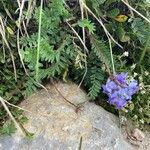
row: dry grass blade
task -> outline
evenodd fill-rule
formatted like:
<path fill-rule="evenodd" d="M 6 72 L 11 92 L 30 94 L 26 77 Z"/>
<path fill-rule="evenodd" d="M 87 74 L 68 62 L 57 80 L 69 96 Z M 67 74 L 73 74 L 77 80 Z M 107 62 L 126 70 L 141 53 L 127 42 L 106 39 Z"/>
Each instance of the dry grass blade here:
<path fill-rule="evenodd" d="M 130 9 L 136 13 L 141 17 L 146 20 L 146 21 L 150 23 L 150 20 L 143 15 L 135 9 L 130 5 L 128 4 L 130 3 L 128 3 L 123 0 L 121 1 Z"/>
<path fill-rule="evenodd" d="M 18 20 L 19 22 L 19 26 L 21 24 L 21 20 L 23 11 L 25 0 L 22 0 L 22 2 L 19 6 L 19 11 L 20 11 Z"/>
<path fill-rule="evenodd" d="M 82 4 L 84 8 L 91 14 L 92 14 L 92 15 L 100 24 L 104 30 L 105 33 L 108 39 L 109 43 L 111 57 L 111 61 L 113 70 L 113 74 L 115 74 L 115 69 L 113 57 L 112 50 L 111 40 L 115 43 L 121 48 L 123 48 L 111 35 L 106 28 L 103 23 L 101 19 L 97 18 L 97 17 L 86 5 L 83 1 L 84 0 L 80 0 L 81 6 Z"/>
<path fill-rule="evenodd" d="M 115 43 L 121 48 L 123 49 L 123 48 L 112 36 L 108 31 L 104 25 L 101 19 L 98 18 L 89 8 L 90 7 L 86 7 L 88 6 L 82 1 L 84 0 L 80 0 L 81 2 L 81 3 L 86 10 L 97 20 L 102 27 L 104 31 L 106 34 L 107 35 L 109 36 L 111 40 Z"/>
<path fill-rule="evenodd" d="M 21 62 L 23 67 L 26 74 L 26 75 L 30 76 L 29 75 L 25 67 L 22 56 L 20 50 L 19 36 L 19 30 L 18 28 L 17 35 L 17 46 L 18 52 L 20 59 Z"/>
<path fill-rule="evenodd" d="M 22 18 L 23 14 L 22 16 L 23 12 L 23 10 L 25 2 L 25 0 L 22 0 L 21 4 L 20 4 L 18 9 L 19 11 L 18 25 L 18 26 L 21 31 L 21 23 L 23 23 L 23 27 L 26 34 L 28 37 L 28 33 L 23 19 Z"/>
<path fill-rule="evenodd" d="M 87 69 L 88 71 L 87 66 L 87 57 L 86 59 L 87 56 L 84 52 L 84 58 L 85 68 L 85 72 L 78 86 L 79 89 L 84 80 L 87 73 Z M 73 41 L 74 46 L 78 49 L 80 49 L 80 47 Z"/>
<path fill-rule="evenodd" d="M 8 114 L 10 118 L 14 123 L 18 130 L 22 132 L 21 133 L 25 136 L 26 136 L 24 132 L 17 121 L 16 120 L 11 113 L 9 109 L 5 103 L 5 100 L 1 97 L 0 96 L 0 101 L 2 105 Z"/>
<path fill-rule="evenodd" d="M 134 14 L 132 9 L 130 7 L 129 10 L 133 19 L 134 15 Z M 125 0 L 126 3 L 129 4 L 128 0 Z"/>
<path fill-rule="evenodd" d="M 26 109 L 20 107 L 8 102 L 7 100 L 3 99 L 4 102 L 11 106 L 19 109 L 27 112 L 32 113 L 32 112 Z"/>
<path fill-rule="evenodd" d="M 88 54 L 89 51 L 84 42 L 79 35 L 75 30 L 69 23 L 67 20 L 66 22 L 68 25 L 72 30 L 78 38 L 86 51 Z"/>
<path fill-rule="evenodd" d="M 84 80 L 87 73 L 87 63 L 85 60 L 85 72 L 80 83 L 78 87 L 80 87 Z M 80 1 L 79 0 L 80 6 L 81 14 L 81 18 L 83 21 L 84 17 L 84 8 Z M 85 29 L 83 26 L 82 29 L 83 39 L 84 45 L 86 45 L 85 34 Z M 86 55 L 86 51 L 84 47 L 84 52 Z M 85 59 L 86 61 L 86 56 Z"/>
<path fill-rule="evenodd" d="M 80 4 L 81 16 L 82 21 L 84 18 L 84 9 L 81 3 Z M 86 41 L 85 40 L 85 28 L 83 26 L 82 29 L 83 39 L 84 45 Z M 79 0 L 79 2 L 80 2 L 80 1 Z"/>
<path fill-rule="evenodd" d="M 87 72 L 87 62 L 85 62 L 85 72 L 81 80 L 81 81 L 78 86 L 80 89 L 80 87 L 84 80 L 86 76 Z"/>
<path fill-rule="evenodd" d="M 26 26 L 28 26 L 31 16 L 36 5 L 36 0 L 29 0 L 28 9 L 26 15 Z"/>
<path fill-rule="evenodd" d="M 12 61 L 14 72 L 15 79 L 17 82 L 17 78 L 16 67 L 13 54 L 12 53 L 11 49 L 7 40 L 5 36 L 5 30 L 3 22 L 1 16 L 0 17 L 0 33 L 2 36 L 2 38 L 8 49 L 9 50 Z"/>
<path fill-rule="evenodd" d="M 17 0 L 17 2 L 20 9 L 20 0 Z"/>
<path fill-rule="evenodd" d="M 2 1 L 3 6 L 6 13 L 9 18 L 13 21 L 12 15 L 11 14 L 7 8 L 6 7 L 4 1 Z"/>

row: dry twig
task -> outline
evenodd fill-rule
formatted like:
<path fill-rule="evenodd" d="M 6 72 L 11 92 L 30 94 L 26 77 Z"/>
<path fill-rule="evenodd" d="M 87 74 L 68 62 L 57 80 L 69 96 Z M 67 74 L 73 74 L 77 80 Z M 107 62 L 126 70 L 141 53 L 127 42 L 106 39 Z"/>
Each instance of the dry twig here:
<path fill-rule="evenodd" d="M 8 114 L 10 118 L 14 123 L 16 127 L 17 127 L 20 132 L 21 130 L 21 133 L 25 136 L 26 136 L 24 132 L 20 126 L 19 124 L 14 117 L 5 103 L 5 100 L 1 97 L 0 96 L 0 101 L 4 108 Z"/>
<path fill-rule="evenodd" d="M 128 4 L 130 3 L 128 3 L 123 0 L 122 1 L 126 6 L 137 14 L 149 23 L 150 23 L 150 20 L 143 15 L 135 9 L 130 5 Z"/>

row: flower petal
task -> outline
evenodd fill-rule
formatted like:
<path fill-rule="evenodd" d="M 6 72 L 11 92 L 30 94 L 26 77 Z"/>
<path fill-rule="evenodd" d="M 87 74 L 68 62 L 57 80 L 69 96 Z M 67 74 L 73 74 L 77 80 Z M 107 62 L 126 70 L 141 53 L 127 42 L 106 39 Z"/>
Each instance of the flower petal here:
<path fill-rule="evenodd" d="M 121 84 L 126 84 L 127 82 L 127 77 L 128 73 L 125 73 L 123 72 L 121 73 L 117 75 L 116 75 L 115 79 Z"/>

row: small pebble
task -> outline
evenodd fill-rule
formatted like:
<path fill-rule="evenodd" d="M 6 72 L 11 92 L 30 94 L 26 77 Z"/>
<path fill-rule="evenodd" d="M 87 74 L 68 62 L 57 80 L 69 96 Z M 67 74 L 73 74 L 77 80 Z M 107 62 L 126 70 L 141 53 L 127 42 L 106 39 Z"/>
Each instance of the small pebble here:
<path fill-rule="evenodd" d="M 132 131 L 132 136 L 138 141 L 142 142 L 145 137 L 145 135 L 140 129 L 136 128 Z"/>

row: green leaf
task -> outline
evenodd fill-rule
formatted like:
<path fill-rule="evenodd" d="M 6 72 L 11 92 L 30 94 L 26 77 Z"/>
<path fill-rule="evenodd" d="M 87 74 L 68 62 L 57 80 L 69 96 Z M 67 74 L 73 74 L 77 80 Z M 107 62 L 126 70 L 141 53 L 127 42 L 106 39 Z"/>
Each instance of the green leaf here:
<path fill-rule="evenodd" d="M 142 44 L 144 44 L 146 42 L 148 34 L 149 34 L 148 29 L 148 23 L 146 23 L 140 18 L 134 18 L 132 24 L 131 25 L 133 32 Z"/>
<path fill-rule="evenodd" d="M 94 32 L 96 27 L 95 27 L 94 23 L 91 23 L 91 21 L 87 19 L 83 19 L 83 20 L 78 21 L 78 25 L 81 27 L 85 27 L 88 28 L 89 32 L 92 33 Z"/>
<path fill-rule="evenodd" d="M 96 56 L 100 58 L 100 61 L 104 63 L 109 67 L 111 68 L 111 63 L 110 50 L 109 49 L 103 40 L 99 40 L 97 37 L 92 35 L 91 38 L 92 49 L 96 55 Z"/>
<path fill-rule="evenodd" d="M 9 27 L 7 26 L 6 28 L 8 32 L 10 35 L 14 35 L 14 31 Z"/>
<path fill-rule="evenodd" d="M 122 36 L 121 40 L 120 38 L 121 42 L 126 42 L 130 41 L 130 37 L 127 35 L 123 35 L 125 36 Z"/>
<path fill-rule="evenodd" d="M 2 128 L 1 132 L 0 130 L 1 134 L 12 135 L 10 134 L 15 133 L 16 129 L 15 125 L 13 125 L 15 124 L 11 122 L 7 124 Z"/>
<path fill-rule="evenodd" d="M 113 4 L 112 3 L 120 1 L 121 0 L 108 0 L 105 2 L 105 6 L 106 8 L 110 6 L 109 5 Z"/>
<path fill-rule="evenodd" d="M 100 6 L 101 6 L 107 1 L 105 0 L 88 0 L 89 2 L 89 4 L 90 2 L 92 6 L 98 16 L 102 16 L 103 14 L 102 9 L 101 11 Z"/>
<path fill-rule="evenodd" d="M 122 26 L 118 26 L 117 31 L 118 32 L 116 32 L 118 36 L 120 41 L 122 42 L 126 42 L 130 41 L 130 37 L 127 35 L 126 34 L 126 33 L 123 27 Z"/>
<path fill-rule="evenodd" d="M 90 74 L 90 81 L 87 82 L 90 82 L 90 86 L 88 95 L 89 95 L 92 100 L 93 100 L 97 97 L 100 92 L 101 86 L 104 79 L 104 75 L 103 72 L 100 67 L 93 66 L 93 67 L 89 69 L 91 69 L 90 72 L 91 76 Z"/>
<path fill-rule="evenodd" d="M 119 16 L 120 10 L 117 8 L 115 8 L 107 12 L 107 16 L 111 18 L 115 18 L 118 14 Z"/>

